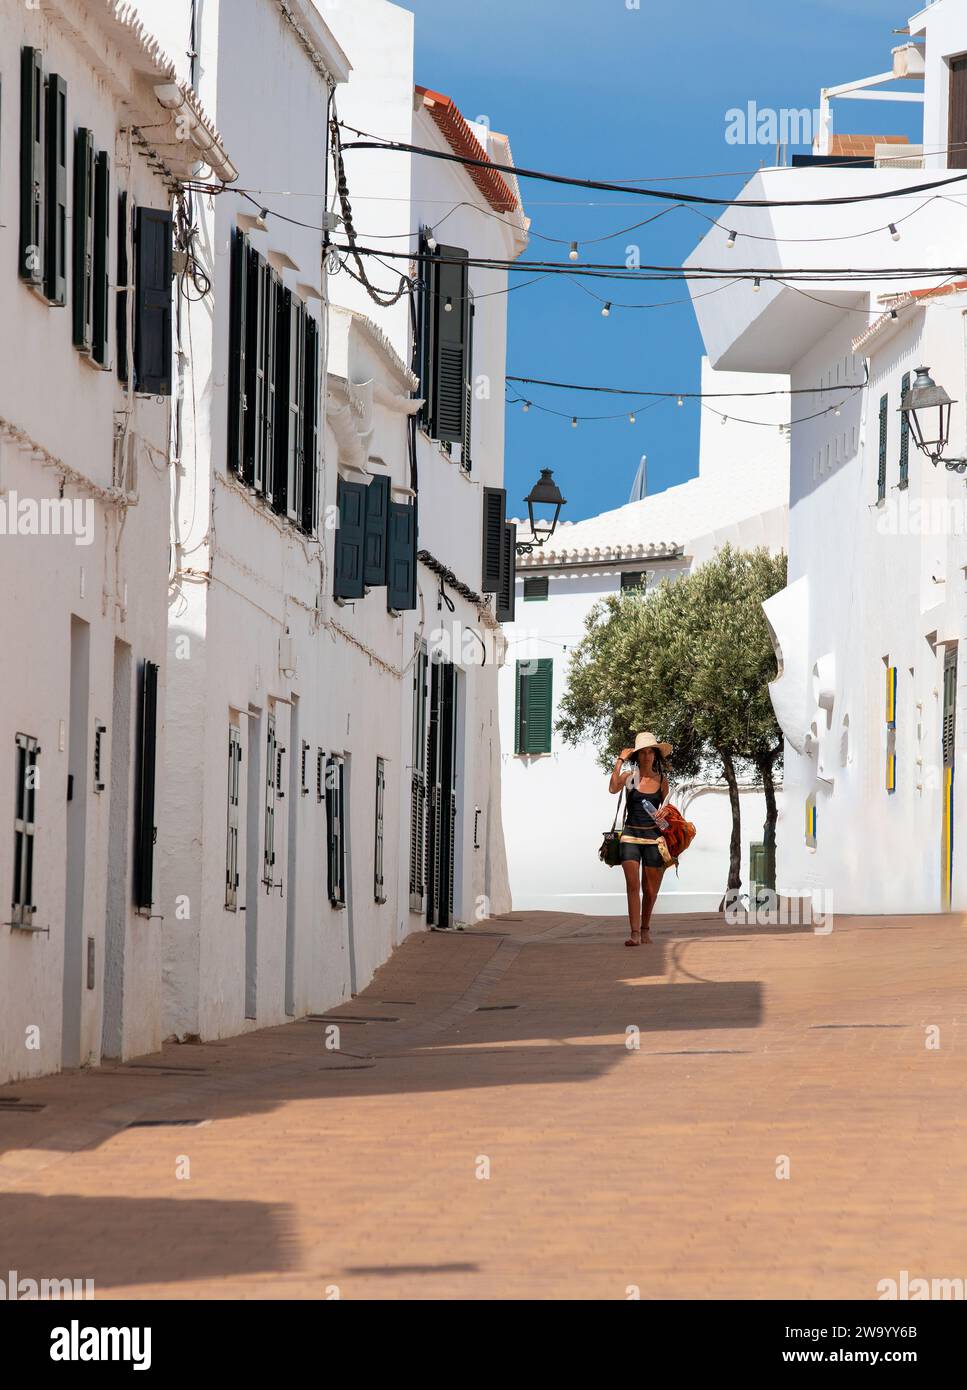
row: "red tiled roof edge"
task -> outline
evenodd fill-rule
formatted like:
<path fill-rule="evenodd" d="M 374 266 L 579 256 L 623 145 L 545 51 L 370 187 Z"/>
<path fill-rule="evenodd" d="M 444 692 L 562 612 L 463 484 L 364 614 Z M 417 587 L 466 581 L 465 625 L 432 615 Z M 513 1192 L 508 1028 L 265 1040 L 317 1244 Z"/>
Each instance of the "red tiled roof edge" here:
<path fill-rule="evenodd" d="M 450 97 L 417 85 L 415 91 L 453 152 L 461 156 L 490 162 L 489 156 L 473 133 L 468 123 Z M 486 169 L 470 166 L 464 166 L 468 175 L 491 207 L 497 212 L 509 212 L 517 208 L 517 200 L 508 183 L 496 169 Z"/>

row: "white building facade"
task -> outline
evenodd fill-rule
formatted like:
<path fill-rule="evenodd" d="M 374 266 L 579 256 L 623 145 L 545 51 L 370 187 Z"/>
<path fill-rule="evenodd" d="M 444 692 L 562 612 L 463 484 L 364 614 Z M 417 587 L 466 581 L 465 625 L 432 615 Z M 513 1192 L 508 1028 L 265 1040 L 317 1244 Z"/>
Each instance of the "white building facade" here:
<path fill-rule="evenodd" d="M 770 200 L 871 197 L 877 200 L 824 207 L 733 208 L 728 216 L 738 235 L 734 250 L 725 252 L 724 233 L 710 232 L 691 258 L 694 264 L 729 264 L 761 270 L 761 293 L 752 295 L 748 278 L 695 305 L 710 359 L 721 369 L 788 372 L 799 393 L 793 410 L 788 588 L 765 605 L 781 663 L 772 698 L 786 737 L 785 810 L 777 850 L 779 891 L 825 890 L 837 911 L 932 912 L 967 904 L 967 873 L 961 853 L 967 811 L 957 781 L 965 734 L 964 671 L 959 649 L 964 629 L 964 477 L 920 453 L 899 406 L 921 365 L 955 398 L 947 460 L 965 455 L 965 299 L 955 270 L 964 257 L 957 184 L 941 198 L 903 192 L 911 185 L 944 181 L 965 164 L 967 13 L 953 0 L 938 0 L 909 21 L 924 77 L 924 145 L 907 162 L 921 167 L 830 167 L 821 161 L 800 168 L 762 171 L 739 197 Z M 847 263 L 857 269 L 832 283 L 824 268 Z M 794 268 L 808 272 L 792 285 L 782 275 Z M 743 232 L 776 240 L 743 240 Z M 901 66 L 911 66 L 907 44 Z"/>
<path fill-rule="evenodd" d="M 789 397 L 784 393 L 757 403 L 762 426 L 744 424 L 750 402 L 736 394 L 748 389 L 787 391 L 788 381 L 714 372 L 703 362 L 702 391 L 716 396 L 712 410 L 703 411 L 698 477 L 584 521 L 560 523 L 551 540 L 518 560 L 516 620 L 507 629 L 508 659 L 501 672 L 501 721 L 504 813 L 514 907 L 618 915 L 626 912 L 626 895 L 621 872 L 601 864 L 597 856 L 602 832 L 609 827 L 616 805 L 593 745 L 567 746 L 555 728 L 573 649 L 584 635 L 587 616 L 599 600 L 628 586 L 647 590 L 691 571 L 727 543 L 738 549 L 786 549 Z M 681 861 L 678 875 L 666 874 L 656 912 L 716 911 L 728 880 L 731 815 L 726 783 L 677 783 L 673 775 L 673 801 L 697 827 L 697 838 Z M 766 813 L 763 792 L 749 783 L 740 790 L 743 881 L 750 879 L 752 845 L 761 842 Z M 638 730 L 628 730 L 629 745 Z"/>
<path fill-rule="evenodd" d="M 0 839 L 0 888 L 5 906 L 0 931 L 0 1079 L 15 1078 L 151 1051 L 161 1043 L 162 925 L 158 917 L 156 837 L 166 832 L 156 788 L 165 756 L 164 715 L 171 397 L 172 211 L 204 148 L 215 183 L 235 177 L 212 121 L 127 5 L 52 0 L 41 7 L 10 4 L 0 15 L 0 67 L 4 104 L 0 151 L 0 564 L 5 679 L 0 704 L 0 784 L 9 821 Z"/>

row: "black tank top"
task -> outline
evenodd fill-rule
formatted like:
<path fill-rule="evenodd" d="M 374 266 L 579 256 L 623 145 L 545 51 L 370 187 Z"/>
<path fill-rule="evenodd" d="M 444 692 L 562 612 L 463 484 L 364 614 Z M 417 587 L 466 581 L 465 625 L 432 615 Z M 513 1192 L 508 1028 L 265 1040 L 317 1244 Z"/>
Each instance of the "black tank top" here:
<path fill-rule="evenodd" d="M 656 834 L 660 833 L 646 807 L 656 812 L 663 799 L 660 787 L 652 792 L 640 792 L 628 786 L 627 790 L 628 810 L 625 826 L 628 830 L 635 829 L 650 830 Z"/>

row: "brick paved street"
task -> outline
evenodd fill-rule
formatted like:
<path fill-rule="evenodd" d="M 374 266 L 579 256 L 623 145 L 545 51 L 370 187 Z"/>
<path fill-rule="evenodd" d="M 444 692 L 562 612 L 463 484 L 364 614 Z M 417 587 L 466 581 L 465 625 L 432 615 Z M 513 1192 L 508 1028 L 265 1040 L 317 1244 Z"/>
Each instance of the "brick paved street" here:
<path fill-rule="evenodd" d="M 339 1010 L 341 1051 L 325 1049 L 327 1021 L 309 1020 L 215 1044 L 174 1046 L 126 1067 L 70 1074 L 0 1089 L 31 1111 L 0 1108 L 0 1268 L 33 1277 L 93 1277 L 99 1295 L 244 1298 L 324 1297 L 335 1285 L 343 1298 L 624 1298 L 631 1284 L 646 1298 L 872 1298 L 883 1277 L 967 1277 L 967 931 L 955 917 L 839 919 L 828 937 L 803 929 L 727 928 L 711 917 L 660 918 L 651 948 L 624 950 L 622 922 L 539 912 L 491 921 L 485 931 L 412 937 L 363 994 Z M 177 1119 L 210 1121 L 198 1128 L 131 1122 Z M 631 1026 L 641 1029 L 639 1051 L 625 1044 Z M 782 1155 L 789 1159 L 789 1180 L 776 1179 Z"/>

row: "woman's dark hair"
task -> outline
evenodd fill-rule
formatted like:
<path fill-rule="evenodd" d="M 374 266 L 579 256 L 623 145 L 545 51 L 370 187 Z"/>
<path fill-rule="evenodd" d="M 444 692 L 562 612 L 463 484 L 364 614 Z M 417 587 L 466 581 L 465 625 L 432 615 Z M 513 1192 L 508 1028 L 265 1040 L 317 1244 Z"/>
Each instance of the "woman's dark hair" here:
<path fill-rule="evenodd" d="M 660 778 L 666 777 L 668 772 L 668 764 L 661 751 L 657 746 L 652 746 L 651 751 L 653 754 L 653 767 L 656 774 Z M 647 750 L 641 748 L 636 755 L 636 760 L 639 770 L 641 754 Z"/>

